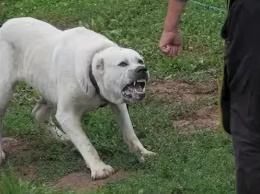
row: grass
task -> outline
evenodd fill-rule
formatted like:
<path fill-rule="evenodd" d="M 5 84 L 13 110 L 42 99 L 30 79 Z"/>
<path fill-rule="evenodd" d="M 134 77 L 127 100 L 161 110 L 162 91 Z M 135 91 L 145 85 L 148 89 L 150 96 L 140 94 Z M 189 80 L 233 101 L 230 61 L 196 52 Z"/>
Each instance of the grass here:
<path fill-rule="evenodd" d="M 52 189 L 47 188 L 45 185 L 37 186 L 35 183 L 31 182 L 26 182 L 22 181 L 9 172 L 3 172 L 5 173 L 1 174 L 1 180 L 0 189 L 1 193 L 8 194 L 32 194 L 72 194 L 75 192 L 71 191 L 60 191 Z"/>
<path fill-rule="evenodd" d="M 234 193 L 234 168 L 233 155 L 230 138 L 221 131 L 209 131 L 203 130 L 197 133 L 178 133 L 181 129 L 173 127 L 173 122 L 179 118 L 191 117 L 191 108 L 195 109 L 204 106 L 205 102 L 197 101 L 187 105 L 183 102 L 174 101 L 169 102 L 161 101 L 148 95 L 145 101 L 131 106 L 130 113 L 137 135 L 148 149 L 157 152 L 158 156 L 150 159 L 144 164 L 140 164 L 134 156 L 128 152 L 112 116 L 111 111 L 106 109 L 102 109 L 89 113 L 84 117 L 83 124 L 92 142 L 103 160 L 115 168 L 133 174 L 124 180 L 112 182 L 90 193 L 106 194 L 123 193 L 160 193 L 164 194 L 195 193 L 199 194 L 204 193 Z M 67 0 L 1 0 L 0 5 L 0 24 L 12 17 L 31 16 L 47 21 L 63 29 L 82 25 L 97 31 L 123 46 L 133 48 L 143 54 L 151 74 L 152 79 L 168 79 L 182 81 L 186 81 L 190 83 L 202 84 L 210 80 L 218 79 L 222 65 L 222 58 L 223 42 L 220 37 L 220 29 L 225 17 L 225 13 L 212 10 L 190 2 L 181 22 L 181 31 L 183 36 L 184 46 L 183 55 L 177 58 L 167 58 L 158 51 L 157 46 L 163 24 L 166 9 L 167 1 L 134 0 L 98 0 L 79 1 Z M 26 141 L 35 152 L 9 159 L 5 165 L 0 171 L 0 194 L 63 193 L 72 193 L 72 191 L 59 191 L 49 187 L 48 183 L 71 172 L 86 171 L 83 159 L 76 154 L 70 151 L 71 146 L 63 146 L 59 142 L 43 137 L 42 132 L 31 117 L 30 113 L 34 105 L 32 98 L 37 94 L 30 88 L 20 84 L 16 89 L 17 94 L 9 110 L 4 123 L 4 136 L 13 136 Z M 36 167 L 38 176 L 31 182 L 27 182 L 18 178 L 15 166 L 32 165 Z M 199 0 L 203 3 L 225 9 L 225 3 L 215 0 Z"/>

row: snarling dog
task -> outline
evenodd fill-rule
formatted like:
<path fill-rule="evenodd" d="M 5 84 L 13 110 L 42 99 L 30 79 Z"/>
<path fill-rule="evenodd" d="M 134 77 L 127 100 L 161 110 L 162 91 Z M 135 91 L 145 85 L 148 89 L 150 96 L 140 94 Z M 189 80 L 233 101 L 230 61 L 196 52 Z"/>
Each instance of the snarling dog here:
<path fill-rule="evenodd" d="M 43 21 L 28 17 L 9 19 L 0 29 L 0 127 L 0 131 L 2 130 L 4 113 L 12 96 L 12 88 L 17 82 L 22 81 L 26 83 L 38 91 L 41 95 L 41 99 L 32 111 L 37 121 L 42 124 L 55 135 L 64 140 L 70 140 L 81 154 L 90 170 L 92 179 L 97 179 L 106 177 L 113 173 L 113 168 L 102 161 L 97 152 L 84 132 L 81 126 L 81 118 L 84 113 L 102 106 L 107 105 L 111 108 L 122 131 L 124 140 L 132 152 L 136 153 L 142 158 L 148 155 L 153 155 L 154 153 L 147 150 L 140 142 L 134 131 L 126 105 L 127 103 L 141 101 L 145 96 L 145 87 L 149 77 L 149 73 L 144 64 L 143 58 L 139 53 L 132 49 L 120 47 L 115 43 L 104 36 L 91 30 L 82 27 L 78 27 L 62 31 L 51 25 Z M 52 110 L 55 110 L 55 117 L 58 122 L 59 126 L 53 124 L 51 117 Z M 5 158 L 5 154 L 0 143 L 0 164 Z"/>

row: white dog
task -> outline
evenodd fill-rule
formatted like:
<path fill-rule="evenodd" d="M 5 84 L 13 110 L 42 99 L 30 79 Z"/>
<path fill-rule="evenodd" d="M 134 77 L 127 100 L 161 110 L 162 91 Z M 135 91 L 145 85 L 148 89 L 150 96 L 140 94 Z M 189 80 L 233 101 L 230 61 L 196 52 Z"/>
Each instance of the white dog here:
<path fill-rule="evenodd" d="M 62 31 L 45 22 L 28 17 L 11 19 L 4 23 L 0 30 L 0 131 L 2 130 L 4 113 L 12 96 L 12 87 L 19 81 L 23 81 L 34 88 L 40 93 L 42 98 L 33 111 L 37 121 L 42 124 L 55 135 L 59 136 L 62 139 L 70 139 L 83 157 L 87 165 L 91 170 L 91 175 L 92 179 L 97 179 L 106 177 L 113 173 L 113 168 L 102 161 L 97 152 L 84 132 L 81 126 L 80 120 L 84 112 L 92 110 L 105 105 L 109 105 L 116 116 L 119 125 L 122 131 L 124 140 L 129 147 L 130 151 L 137 153 L 142 159 L 147 155 L 155 154 L 145 149 L 135 134 L 126 105 L 127 102 L 140 101 L 145 97 L 145 85 L 150 75 L 144 65 L 143 59 L 135 50 L 120 47 L 102 35 L 83 27 L 79 27 Z M 53 109 L 56 110 L 55 116 L 62 130 L 58 129 L 51 121 L 51 113 Z M 5 158 L 5 154 L 0 142 L 0 165 Z"/>

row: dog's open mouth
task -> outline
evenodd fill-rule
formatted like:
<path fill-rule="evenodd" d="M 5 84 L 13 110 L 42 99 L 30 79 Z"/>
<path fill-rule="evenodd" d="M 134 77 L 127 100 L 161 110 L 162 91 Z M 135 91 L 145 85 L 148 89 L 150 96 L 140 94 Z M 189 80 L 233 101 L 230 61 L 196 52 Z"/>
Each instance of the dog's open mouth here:
<path fill-rule="evenodd" d="M 144 99 L 145 95 L 145 90 L 146 80 L 144 79 L 140 79 L 142 80 L 137 80 L 133 82 L 130 84 L 126 85 L 123 89 L 122 93 L 123 97 L 127 100 L 134 101 L 139 101 L 143 99 Z"/>

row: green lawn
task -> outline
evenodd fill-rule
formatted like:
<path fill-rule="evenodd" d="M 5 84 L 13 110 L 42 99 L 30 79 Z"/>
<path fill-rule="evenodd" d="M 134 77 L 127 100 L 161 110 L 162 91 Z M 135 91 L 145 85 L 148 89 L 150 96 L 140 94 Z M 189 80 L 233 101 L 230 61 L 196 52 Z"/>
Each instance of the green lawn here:
<path fill-rule="evenodd" d="M 49 22 L 63 29 L 83 25 L 105 35 L 122 46 L 131 47 L 143 54 L 151 74 L 152 82 L 157 83 L 167 78 L 167 83 L 185 83 L 191 87 L 201 89 L 201 98 L 190 100 L 192 96 L 187 97 L 188 93 L 183 90 L 178 91 L 188 98 L 177 99 L 174 92 L 166 94 L 153 93 L 154 86 L 150 84 L 147 97 L 143 102 L 131 105 L 130 113 L 137 135 L 145 146 L 159 155 L 147 160 L 145 164 L 140 164 L 134 156 L 128 152 L 110 110 L 105 108 L 86 114 L 83 123 L 89 137 L 103 160 L 118 170 L 127 174 L 124 180 L 113 180 L 99 188 L 85 193 L 133 194 L 137 193 L 172 194 L 194 193 L 199 194 L 210 193 L 229 194 L 235 192 L 234 163 L 230 137 L 221 130 L 214 129 L 203 124 L 197 125 L 198 119 L 213 118 L 203 114 L 195 117 L 199 109 L 214 110 L 217 106 L 217 94 L 213 91 L 206 95 L 205 85 L 209 88 L 214 88 L 221 72 L 223 43 L 220 37 L 220 29 L 225 17 L 225 12 L 221 12 L 190 2 L 182 19 L 181 28 L 184 44 L 184 50 L 183 55 L 177 58 L 167 58 L 158 51 L 157 45 L 161 32 L 166 11 L 167 1 L 135 0 L 40 0 L 1 0 L 0 5 L 0 24 L 9 18 L 23 16 L 32 16 Z M 71 145 L 66 146 L 45 136 L 35 122 L 30 113 L 35 103 L 33 99 L 37 94 L 28 87 L 21 84 L 16 89 L 17 93 L 8 111 L 4 124 L 4 137 L 14 137 L 20 141 L 27 143 L 28 149 L 11 156 L 0 170 L 0 194 L 21 194 L 70 193 L 74 191 L 57 190 L 51 186 L 52 182 L 74 172 L 86 172 L 84 161 L 78 154 L 71 152 Z M 22 180 L 17 168 L 22 166 L 33 166 L 36 172 L 32 181 Z M 225 2 L 214 0 L 200 0 L 200 2 L 223 9 L 225 9 Z M 174 124 L 189 120 L 194 121 L 194 129 L 188 132 L 187 126 Z M 20 150 L 21 146 L 16 148 Z"/>

